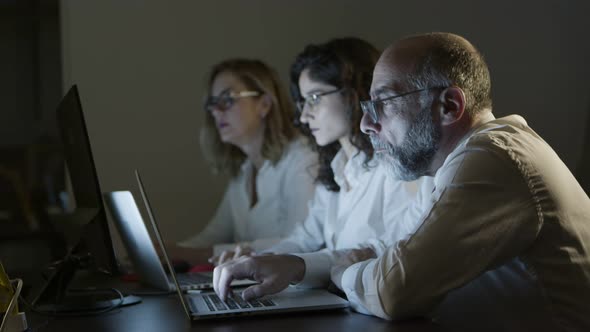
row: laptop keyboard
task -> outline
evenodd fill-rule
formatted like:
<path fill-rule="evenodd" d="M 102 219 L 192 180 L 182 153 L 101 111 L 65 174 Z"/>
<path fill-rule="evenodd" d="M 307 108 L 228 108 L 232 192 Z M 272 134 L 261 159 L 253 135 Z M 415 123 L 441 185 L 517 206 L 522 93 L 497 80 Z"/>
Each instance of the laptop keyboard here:
<path fill-rule="evenodd" d="M 213 279 L 209 276 L 198 273 L 184 273 L 182 274 L 178 274 L 177 277 L 178 282 L 182 285 L 204 284 L 211 283 Z"/>
<path fill-rule="evenodd" d="M 250 308 L 269 307 L 277 305 L 271 300 L 269 299 L 261 299 L 248 301 L 244 301 L 241 296 L 241 294 L 236 294 L 227 298 L 224 303 L 216 294 L 212 294 L 208 295 L 202 295 L 208 307 L 212 311 L 218 311 L 239 309 Z"/>

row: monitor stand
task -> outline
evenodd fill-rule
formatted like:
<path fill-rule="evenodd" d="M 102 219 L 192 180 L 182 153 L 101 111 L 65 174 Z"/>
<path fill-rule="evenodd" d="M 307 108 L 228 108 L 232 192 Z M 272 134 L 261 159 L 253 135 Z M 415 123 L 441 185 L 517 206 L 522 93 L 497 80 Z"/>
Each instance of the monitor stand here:
<path fill-rule="evenodd" d="M 77 271 L 88 266 L 91 259 L 90 254 L 78 255 L 69 253 L 62 261 L 54 265 L 55 271 L 43 288 L 38 296 L 33 302 L 34 309 L 48 314 L 55 313 L 78 313 L 82 315 L 85 313 L 90 314 L 97 313 L 118 307 L 136 304 L 142 301 L 140 297 L 132 295 L 124 295 L 114 289 L 108 288 L 101 289 L 97 288 L 73 289 L 68 287 Z"/>

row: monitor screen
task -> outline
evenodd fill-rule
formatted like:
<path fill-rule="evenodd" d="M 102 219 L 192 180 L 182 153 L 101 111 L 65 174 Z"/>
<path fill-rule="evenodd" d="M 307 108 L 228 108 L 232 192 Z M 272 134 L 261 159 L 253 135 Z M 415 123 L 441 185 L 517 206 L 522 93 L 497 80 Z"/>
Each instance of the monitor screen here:
<path fill-rule="evenodd" d="M 67 243 L 71 246 L 78 246 L 77 250 L 86 251 L 92 255 L 93 264 L 97 267 L 114 273 L 117 267 L 104 207 L 102 199 L 102 195 L 93 158 L 90 141 L 78 91 L 77 86 L 73 85 L 57 107 L 57 121 L 62 140 L 65 161 L 70 180 L 74 209 L 68 218 L 69 228 L 75 230 Z"/>

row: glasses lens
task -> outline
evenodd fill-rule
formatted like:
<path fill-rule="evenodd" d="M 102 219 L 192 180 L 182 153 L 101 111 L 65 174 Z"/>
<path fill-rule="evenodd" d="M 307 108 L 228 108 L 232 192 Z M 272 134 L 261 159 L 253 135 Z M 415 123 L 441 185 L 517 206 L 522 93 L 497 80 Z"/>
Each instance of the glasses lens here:
<path fill-rule="evenodd" d="M 210 112 L 212 112 L 215 108 L 217 104 L 217 98 L 215 97 L 209 97 L 205 100 L 204 107 L 205 111 Z"/>
<path fill-rule="evenodd" d="M 309 97 L 309 101 L 308 101 L 310 105 L 318 105 L 320 103 L 322 96 L 323 95 L 318 94 L 314 94 Z"/>
<path fill-rule="evenodd" d="M 227 110 L 233 106 L 234 102 L 234 98 L 226 94 L 221 95 L 217 97 L 213 96 L 208 97 L 205 102 L 205 110 L 209 112 L 213 112 L 215 110 L 223 111 Z"/>
<path fill-rule="evenodd" d="M 234 100 L 231 96 L 225 95 L 226 96 L 221 96 L 217 104 L 218 108 L 223 111 L 227 110 L 233 106 Z"/>
<path fill-rule="evenodd" d="M 370 101 L 363 101 L 360 103 L 362 112 L 364 113 L 368 113 L 371 118 L 371 120 L 375 123 L 378 121 L 377 116 L 376 107 L 376 103 L 372 101 L 368 100 Z"/>

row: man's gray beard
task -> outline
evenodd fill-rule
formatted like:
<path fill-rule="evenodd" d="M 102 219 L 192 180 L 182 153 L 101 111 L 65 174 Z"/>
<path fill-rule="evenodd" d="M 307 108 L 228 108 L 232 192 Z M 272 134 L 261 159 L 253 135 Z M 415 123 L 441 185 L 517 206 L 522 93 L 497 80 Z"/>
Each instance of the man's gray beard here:
<path fill-rule="evenodd" d="M 439 147 L 441 132 L 440 128 L 435 125 L 428 109 L 423 109 L 414 120 L 411 124 L 402 142 L 401 146 L 395 147 L 389 143 L 376 140 L 372 135 L 371 140 L 375 149 L 385 148 L 387 152 L 378 154 L 378 158 L 387 162 L 394 176 L 399 179 L 405 181 L 412 181 L 417 179 L 421 176 L 426 175 L 428 171 L 433 158 Z"/>

